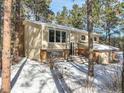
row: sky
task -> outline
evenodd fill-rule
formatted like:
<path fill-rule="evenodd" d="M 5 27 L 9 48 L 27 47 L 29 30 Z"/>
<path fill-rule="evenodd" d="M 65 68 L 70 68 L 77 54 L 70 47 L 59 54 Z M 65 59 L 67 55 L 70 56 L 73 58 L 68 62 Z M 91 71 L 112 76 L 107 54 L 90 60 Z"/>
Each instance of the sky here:
<path fill-rule="evenodd" d="M 72 9 L 72 5 L 74 4 L 78 4 L 80 6 L 84 3 L 85 3 L 86 0 L 52 0 L 52 2 L 50 6 L 50 8 L 56 15 L 57 12 L 62 10 L 63 6 L 66 6 L 69 10 Z M 122 2 L 124 0 L 118 0 Z"/>
<path fill-rule="evenodd" d="M 62 10 L 63 6 L 66 6 L 68 8 L 66 9 L 70 9 L 68 10 L 72 9 L 72 5 L 74 4 L 78 4 L 80 7 L 84 2 L 85 4 L 85 0 L 52 0 L 52 2 L 50 6 L 50 8 L 56 15 L 57 12 Z"/>

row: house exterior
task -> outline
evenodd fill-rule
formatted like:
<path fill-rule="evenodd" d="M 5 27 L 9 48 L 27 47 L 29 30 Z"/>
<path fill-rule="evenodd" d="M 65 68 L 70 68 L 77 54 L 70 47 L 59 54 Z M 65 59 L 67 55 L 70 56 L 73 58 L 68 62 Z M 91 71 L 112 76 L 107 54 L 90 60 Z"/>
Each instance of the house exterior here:
<path fill-rule="evenodd" d="M 81 55 L 81 54 L 86 56 L 87 55 L 88 45 L 88 33 L 87 31 L 74 28 L 60 25 L 48 23 L 45 23 L 33 21 L 26 20 L 28 21 L 24 21 L 24 25 L 25 29 L 24 34 L 25 44 L 25 56 L 30 57 L 28 58 L 38 60 L 43 62 L 47 61 L 48 55 L 50 55 L 50 52 L 56 52 L 55 55 L 57 52 L 66 59 L 69 54 L 74 55 Z M 95 43 L 99 43 L 99 39 L 100 35 L 99 34 L 94 32 L 93 35 L 93 42 Z"/>

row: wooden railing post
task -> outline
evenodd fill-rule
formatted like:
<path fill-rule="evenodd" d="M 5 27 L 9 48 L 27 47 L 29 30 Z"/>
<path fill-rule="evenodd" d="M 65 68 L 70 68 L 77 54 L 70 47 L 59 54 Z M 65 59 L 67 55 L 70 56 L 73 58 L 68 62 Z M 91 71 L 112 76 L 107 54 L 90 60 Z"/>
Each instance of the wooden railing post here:
<path fill-rule="evenodd" d="M 69 52 L 66 48 L 64 51 L 64 59 L 66 60 L 67 59 L 69 55 Z"/>
<path fill-rule="evenodd" d="M 47 50 L 43 49 L 41 49 L 40 52 L 40 58 L 42 63 L 45 63 L 46 62 L 48 57 Z"/>

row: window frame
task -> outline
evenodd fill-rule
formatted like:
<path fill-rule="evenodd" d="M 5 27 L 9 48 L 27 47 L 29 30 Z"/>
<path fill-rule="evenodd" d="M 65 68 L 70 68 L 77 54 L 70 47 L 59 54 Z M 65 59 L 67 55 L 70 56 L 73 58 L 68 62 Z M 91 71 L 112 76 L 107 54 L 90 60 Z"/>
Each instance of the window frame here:
<path fill-rule="evenodd" d="M 53 43 L 55 42 L 55 38 L 54 38 L 53 42 L 50 41 L 50 30 L 54 32 L 54 35 L 53 36 L 55 37 L 55 31 L 54 29 L 49 29 L 48 38 L 49 43 Z"/>
<path fill-rule="evenodd" d="M 85 41 L 86 40 L 86 36 L 85 35 L 81 35 L 80 38 L 81 41 Z M 82 36 L 84 36 L 84 39 L 82 39 Z"/>
<path fill-rule="evenodd" d="M 61 41 L 61 31 L 57 30 L 56 29 L 55 38 L 54 36 L 55 40 L 56 43 L 60 43 Z M 59 42 L 57 40 L 57 32 L 59 32 L 59 36 L 60 34 L 59 39 L 60 39 Z"/>
<path fill-rule="evenodd" d="M 62 30 L 58 30 L 50 28 L 49 30 L 48 28 L 48 43 L 66 43 L 67 36 L 67 32 Z M 50 30 L 53 30 L 54 32 L 54 42 L 50 42 Z M 60 32 L 60 42 L 56 42 L 56 33 L 57 31 Z M 62 32 L 66 33 L 65 34 L 65 42 L 62 42 Z"/>
<path fill-rule="evenodd" d="M 66 43 L 67 35 L 65 31 L 62 31 L 61 33 L 61 43 L 65 43 Z M 62 33 L 65 33 L 65 41 L 63 42 L 63 34 Z"/>
<path fill-rule="evenodd" d="M 95 36 L 93 40 L 96 42 L 97 40 L 97 36 L 96 38 Z"/>

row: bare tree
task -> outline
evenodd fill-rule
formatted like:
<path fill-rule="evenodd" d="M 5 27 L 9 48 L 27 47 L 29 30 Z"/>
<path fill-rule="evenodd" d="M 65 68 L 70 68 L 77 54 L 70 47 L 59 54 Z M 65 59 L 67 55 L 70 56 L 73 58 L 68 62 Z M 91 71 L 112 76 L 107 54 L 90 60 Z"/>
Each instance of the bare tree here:
<path fill-rule="evenodd" d="M 10 47 L 11 33 L 10 34 L 11 30 L 11 26 L 10 28 L 11 22 L 11 12 L 12 0 L 4 0 L 4 18 L 3 23 L 4 21 L 3 25 L 4 23 L 3 30 L 3 43 L 2 58 L 2 92 L 0 93 L 10 93 Z"/>

